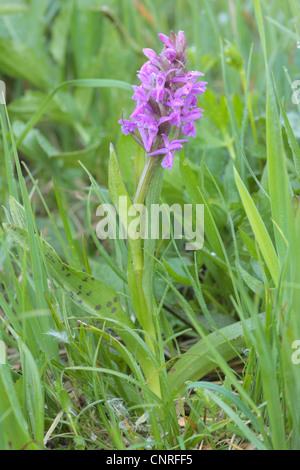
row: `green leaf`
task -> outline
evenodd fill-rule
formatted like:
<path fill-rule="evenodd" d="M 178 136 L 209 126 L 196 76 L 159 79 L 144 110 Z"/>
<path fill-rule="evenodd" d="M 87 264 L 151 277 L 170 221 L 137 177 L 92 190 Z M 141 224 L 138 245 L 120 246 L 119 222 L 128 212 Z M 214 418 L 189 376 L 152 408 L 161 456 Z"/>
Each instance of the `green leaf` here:
<path fill-rule="evenodd" d="M 27 223 L 26 218 L 25 211 L 23 207 L 14 197 L 10 196 L 9 202 L 11 215 L 12 216 L 13 224 L 16 226 L 26 229 L 27 227 Z"/>
<path fill-rule="evenodd" d="M 49 77 L 47 71 L 48 65 L 44 58 L 38 58 L 33 50 L 29 49 L 25 43 L 12 41 L 0 37 L 0 66 L 1 72 L 16 78 L 22 78 L 29 81 L 32 84 L 42 89 L 47 89 Z"/>
<path fill-rule="evenodd" d="M 164 258 L 163 261 L 164 265 L 168 273 L 176 282 L 181 284 L 190 286 L 192 285 L 190 279 L 187 277 L 183 268 L 181 260 L 178 258 L 172 258 L 167 261 Z"/>
<path fill-rule="evenodd" d="M 123 179 L 120 169 L 119 164 L 115 150 L 112 144 L 110 146 L 109 173 L 109 189 L 112 202 L 120 217 L 122 223 L 127 233 L 128 219 L 128 212 L 132 204 L 131 200 L 125 185 Z M 121 210 L 120 203 L 120 197 L 124 198 L 124 203 L 125 201 L 127 211 L 125 212 Z"/>
<path fill-rule="evenodd" d="M 44 402 L 43 389 L 41 384 L 39 371 L 35 361 L 28 347 L 20 340 L 19 344 L 21 355 L 23 378 L 23 382 L 25 387 L 26 405 L 31 426 L 34 438 L 41 446 L 43 445 L 44 431 Z"/>
<path fill-rule="evenodd" d="M 287 249 L 285 238 L 289 241 L 292 230 L 292 193 L 287 173 L 286 160 L 283 143 L 281 125 L 277 108 L 274 89 L 270 72 L 263 18 L 260 0 L 255 0 L 254 4 L 257 22 L 262 43 L 264 55 L 266 76 L 266 127 L 267 155 L 270 197 L 271 199 L 272 217 L 276 226 L 275 233 L 276 245 L 279 261 L 283 262 Z"/>
<path fill-rule="evenodd" d="M 145 302 L 144 292 L 142 291 L 141 282 L 143 266 L 143 259 L 141 239 L 140 238 L 134 239 L 128 234 L 129 241 L 128 248 L 128 259 L 127 266 L 128 284 L 130 289 L 132 301 L 134 306 L 135 313 L 142 326 L 145 327 L 147 319 L 147 312 Z M 132 202 L 129 195 L 123 180 L 118 161 L 113 145 L 111 143 L 110 148 L 109 173 L 109 189 L 111 198 L 115 208 L 119 215 L 122 224 L 126 234 L 128 233 L 128 227 L 133 217 L 128 217 L 128 212 L 132 206 Z M 120 207 L 120 198 L 123 198 L 124 207 Z"/>
<path fill-rule="evenodd" d="M 5 344 L 1 339 L 0 342 L 0 364 L 5 364 L 6 362 L 6 348 Z"/>
<path fill-rule="evenodd" d="M 183 394 L 188 381 L 192 381 L 199 380 L 213 370 L 218 368 L 219 366 L 213 355 L 212 351 L 215 350 L 228 362 L 237 356 L 239 351 L 242 351 L 246 346 L 246 342 L 244 334 L 244 326 L 248 331 L 256 328 L 253 320 L 249 319 L 244 322 L 238 322 L 214 332 L 202 339 L 193 346 L 185 353 L 181 356 L 168 373 L 169 384 L 172 390 L 177 390 L 178 394 Z"/>
<path fill-rule="evenodd" d="M 210 210 L 205 200 L 200 188 L 200 182 L 197 178 L 195 174 L 190 167 L 188 163 L 184 158 L 183 152 L 181 153 L 180 160 L 180 168 L 182 177 L 186 188 L 194 204 L 205 204 L 205 209 L 204 215 L 205 219 L 205 236 L 208 241 L 213 252 L 223 261 L 225 261 L 225 259 L 222 247 L 219 236 L 218 230 Z"/>
<path fill-rule="evenodd" d="M 73 2 L 64 2 L 62 5 L 51 29 L 52 36 L 50 46 L 50 51 L 57 62 L 62 66 L 64 65 L 65 58 L 67 46 L 67 41 L 70 29 L 72 12 L 73 8 Z"/>
<path fill-rule="evenodd" d="M 29 449 L 33 450 L 38 448 L 37 444 L 33 443 L 29 431 L 28 426 L 22 411 L 22 408 L 18 399 L 9 367 L 2 356 L 2 361 L 0 364 L 0 429 L 2 445 L 5 445 L 4 449 L 8 449 L 9 443 L 12 447 L 12 450 L 20 450 L 24 447 L 29 450 Z"/>
<path fill-rule="evenodd" d="M 60 213 L 63 223 L 65 231 L 74 263 L 77 269 L 80 269 L 81 265 L 81 261 L 82 253 L 81 254 L 80 249 L 77 238 L 74 234 L 75 230 L 72 222 L 69 216 L 68 211 L 68 204 L 64 192 L 59 190 L 56 183 L 54 179 L 53 180 L 54 190 Z"/>
<path fill-rule="evenodd" d="M 115 291 L 101 281 L 86 273 L 75 269 L 63 263 L 52 247 L 45 241 L 40 239 L 49 270 L 56 281 L 68 294 L 70 298 L 75 304 L 94 315 L 96 315 L 104 320 L 111 318 L 126 324 L 132 327 L 132 323 L 122 308 L 119 298 Z M 9 224 L 3 224 L 4 229 L 20 246 L 26 246 L 29 250 L 28 239 L 28 234 L 26 230 Z"/>
<path fill-rule="evenodd" d="M 299 183 L 300 181 L 300 149 L 296 138 L 291 125 L 288 118 L 281 100 L 279 94 L 277 87 L 276 90 L 278 100 L 283 118 L 286 132 L 289 144 L 292 151 L 294 162 L 296 172 L 298 179 Z"/>
<path fill-rule="evenodd" d="M 258 261 L 258 257 L 256 249 L 255 241 L 250 238 L 240 227 L 239 230 L 246 247 L 253 258 L 254 259 L 257 261 Z"/>
<path fill-rule="evenodd" d="M 249 274 L 249 272 L 244 269 L 243 268 L 239 263 L 238 267 L 242 277 L 247 286 L 251 289 L 254 293 L 263 297 L 265 292 L 265 287 L 263 283 L 259 280 Z"/>
<path fill-rule="evenodd" d="M 268 232 L 260 215 L 254 203 L 243 182 L 235 168 L 233 169 L 238 190 L 244 206 L 244 208 L 261 251 L 275 284 L 276 285 L 278 284 L 280 271 L 278 259 L 275 250 Z"/>
<path fill-rule="evenodd" d="M 116 292 L 106 284 L 99 280 L 89 274 L 79 271 L 63 263 L 52 247 L 45 241 L 40 238 L 40 241 L 48 268 L 53 278 L 64 290 L 72 301 L 79 307 L 106 322 L 111 320 L 112 324 L 111 328 L 121 337 L 131 353 L 138 356 L 139 363 L 144 371 L 149 368 L 149 363 L 153 365 L 147 356 L 151 353 L 142 341 L 137 342 L 137 336 L 134 332 L 135 326 L 125 311 Z M 28 238 L 28 234 L 26 230 L 9 224 L 3 224 L 4 229 L 19 245 L 24 246 L 29 250 Z"/>

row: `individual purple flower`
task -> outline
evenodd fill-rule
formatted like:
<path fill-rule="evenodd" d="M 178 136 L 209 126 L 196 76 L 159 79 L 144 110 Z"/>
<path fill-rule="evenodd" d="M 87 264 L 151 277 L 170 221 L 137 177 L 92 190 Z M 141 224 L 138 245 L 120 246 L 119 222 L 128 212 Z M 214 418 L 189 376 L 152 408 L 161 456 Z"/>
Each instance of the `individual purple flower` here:
<path fill-rule="evenodd" d="M 147 103 L 148 99 L 148 95 L 147 91 L 143 88 L 133 85 L 134 93 L 134 94 L 132 97 L 133 100 L 141 104 L 142 103 Z"/>
<path fill-rule="evenodd" d="M 171 39 L 167 36 L 163 34 L 159 34 L 158 36 L 159 38 L 163 43 L 165 47 L 165 49 L 164 53 L 167 59 L 172 63 L 173 63 L 176 57 L 177 53 L 175 45 L 173 45 Z"/>
<path fill-rule="evenodd" d="M 146 152 L 149 152 L 152 146 L 152 144 L 158 132 L 158 125 L 156 121 L 148 115 L 145 115 L 138 120 L 137 126 L 143 142 Z"/>
<path fill-rule="evenodd" d="M 202 112 L 203 110 L 199 108 L 194 109 L 190 111 L 186 110 L 183 110 L 182 116 L 181 120 L 185 123 L 182 127 L 182 133 L 186 136 L 191 136 L 196 137 L 196 131 L 194 121 L 198 120 L 199 119 L 203 116 Z"/>
<path fill-rule="evenodd" d="M 167 78 L 165 73 L 160 73 L 156 76 L 155 81 L 155 87 L 154 89 L 150 91 L 150 95 L 153 96 L 156 101 L 163 101 L 165 96 L 165 88 L 166 78 Z"/>
<path fill-rule="evenodd" d="M 174 140 L 170 142 L 168 138 L 165 134 L 161 134 L 162 137 L 164 142 L 164 147 L 153 152 L 149 154 L 149 156 L 162 155 L 166 155 L 162 162 L 162 164 L 163 168 L 167 168 L 172 169 L 173 162 L 174 156 L 175 151 L 180 150 L 183 148 L 182 142 L 188 142 L 188 140 L 186 139 Z"/>
<path fill-rule="evenodd" d="M 149 60 L 142 66 L 137 75 L 141 82 L 140 86 L 133 86 L 133 99 L 136 103 L 136 108 L 130 116 L 131 120 L 119 120 L 124 134 L 130 134 L 145 150 L 152 158 L 165 155 L 162 161 L 162 167 L 171 169 L 175 151 L 182 149 L 182 143 L 189 140 L 180 138 L 181 132 L 185 137 L 196 136 L 195 122 L 203 116 L 203 110 L 197 107 L 197 97 L 205 92 L 207 83 L 203 81 L 198 81 L 199 77 L 205 75 L 198 71 L 187 71 L 185 66 L 187 57 L 185 32 L 179 31 L 177 35 L 172 31 L 169 37 L 164 34 L 159 34 L 159 38 L 165 46 L 159 56 L 151 49 L 147 48 L 142 51 Z"/>
<path fill-rule="evenodd" d="M 158 69 L 154 66 L 149 61 L 144 64 L 140 70 L 137 75 L 138 77 L 141 81 L 143 85 L 143 88 L 147 90 L 151 90 L 155 82 L 155 78 L 158 73 L 159 73 Z"/>
<path fill-rule="evenodd" d="M 196 87 L 196 83 L 197 79 L 200 75 L 204 75 L 202 73 L 197 71 L 192 71 L 194 72 L 189 72 L 184 75 L 180 77 L 174 77 L 174 78 L 170 80 L 174 83 L 181 83 L 185 84 L 176 91 L 176 96 L 188 96 L 192 91 L 193 95 L 198 93 L 198 83 Z M 206 85 L 206 82 L 199 82 L 201 83 L 205 85 Z"/>
<path fill-rule="evenodd" d="M 144 55 L 148 58 L 152 66 L 153 65 L 159 67 L 160 65 L 159 58 L 156 53 L 152 49 L 146 48 L 143 50 Z"/>
<path fill-rule="evenodd" d="M 164 103 L 165 106 L 169 107 L 171 111 L 169 115 L 162 118 L 161 117 L 160 123 L 163 122 L 167 121 L 172 125 L 174 125 L 178 127 L 181 127 L 181 117 L 182 111 L 184 104 L 184 100 L 180 97 L 173 97 L 169 90 L 168 91 L 169 95 L 169 100 Z"/>
<path fill-rule="evenodd" d="M 146 113 L 146 107 L 147 103 L 143 104 L 138 104 L 133 112 L 130 117 L 131 117 L 131 119 L 138 121 L 137 120 L 141 118 L 140 117 L 145 115 Z"/>
<path fill-rule="evenodd" d="M 159 58 L 158 57 L 156 53 L 152 49 L 148 48 L 144 48 L 143 51 L 144 55 L 149 59 L 152 60 L 156 60 L 157 62 Z"/>
<path fill-rule="evenodd" d="M 119 124 L 122 124 L 122 126 L 121 128 L 124 135 L 128 135 L 129 134 L 134 133 L 137 126 L 136 122 L 128 120 L 125 120 L 123 119 L 118 121 Z"/>

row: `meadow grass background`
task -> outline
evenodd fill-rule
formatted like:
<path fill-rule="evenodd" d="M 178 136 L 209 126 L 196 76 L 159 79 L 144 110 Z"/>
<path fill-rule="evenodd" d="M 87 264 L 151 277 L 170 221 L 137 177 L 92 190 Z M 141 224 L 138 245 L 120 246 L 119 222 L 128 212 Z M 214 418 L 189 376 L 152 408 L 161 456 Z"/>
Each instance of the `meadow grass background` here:
<path fill-rule="evenodd" d="M 292 102 L 292 82 L 300 79 L 299 1 L 217 0 L 110 0 L 37 0 L 0 2 L 0 79 L 5 82 L 7 107 L 1 105 L 0 185 L 1 197 L 0 268 L 0 449 L 188 449 L 300 449 L 300 366 L 292 362 L 293 342 L 300 339 L 299 199 L 300 165 L 300 108 Z M 126 276 L 126 246 L 122 241 L 100 243 L 95 234 L 97 205 L 111 199 L 108 187 L 109 146 L 113 142 L 123 178 L 132 197 L 134 189 L 133 160 L 137 145 L 127 136 L 122 136 L 117 120 L 133 111 L 130 86 L 137 83 L 136 73 L 145 60 L 141 50 L 146 46 L 161 51 L 158 34 L 185 30 L 188 44 L 188 69 L 204 71 L 209 90 L 198 100 L 206 115 L 197 125 L 197 135 L 177 157 L 172 172 L 165 171 L 161 201 L 168 203 L 201 203 L 205 205 L 205 246 L 195 254 L 184 251 L 184 243 L 165 241 L 158 248 L 155 269 L 157 351 L 152 360 L 164 390 L 161 399 L 154 396 L 144 379 L 132 342 L 147 351 L 139 323 L 131 323 L 134 313 Z M 71 283 L 85 278 L 96 296 L 110 300 L 117 294 L 123 307 L 116 323 L 102 320 L 92 304 L 75 304 L 68 294 Z M 69 268 L 70 282 L 58 274 L 57 267 Z"/>

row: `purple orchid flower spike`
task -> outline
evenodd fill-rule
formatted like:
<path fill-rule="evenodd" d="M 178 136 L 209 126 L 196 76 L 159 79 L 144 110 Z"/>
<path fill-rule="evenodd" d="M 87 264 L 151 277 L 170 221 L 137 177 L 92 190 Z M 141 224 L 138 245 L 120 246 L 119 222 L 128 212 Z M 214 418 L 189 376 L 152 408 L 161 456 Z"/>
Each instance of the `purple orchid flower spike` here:
<path fill-rule="evenodd" d="M 134 92 L 133 99 L 136 103 L 136 107 L 129 120 L 122 119 L 118 122 L 122 125 L 122 131 L 125 135 L 130 134 L 145 150 L 151 158 L 156 158 L 159 162 L 159 157 L 165 155 L 161 163 L 162 167 L 171 169 L 175 152 L 182 149 L 182 144 L 189 139 L 180 139 L 181 132 L 186 137 L 196 137 L 196 131 L 195 122 L 203 116 L 203 110 L 197 107 L 197 97 L 206 91 L 207 82 L 197 80 L 205 74 L 198 71 L 187 71 L 185 66 L 187 58 L 186 45 L 186 37 L 184 31 L 179 31 L 177 35 L 172 31 L 169 37 L 164 34 L 159 34 L 159 38 L 163 44 L 164 48 L 159 56 L 151 49 L 147 48 L 143 51 L 148 60 L 141 68 L 137 75 L 141 82 L 141 86 L 133 86 Z"/>

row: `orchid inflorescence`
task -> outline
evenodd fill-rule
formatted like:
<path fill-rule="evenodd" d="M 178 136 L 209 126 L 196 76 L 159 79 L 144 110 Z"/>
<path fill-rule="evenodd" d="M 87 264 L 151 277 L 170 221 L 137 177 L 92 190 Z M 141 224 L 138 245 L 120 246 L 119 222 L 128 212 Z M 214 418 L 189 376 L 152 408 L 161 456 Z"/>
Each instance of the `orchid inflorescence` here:
<path fill-rule="evenodd" d="M 145 150 L 149 156 L 165 156 L 161 163 L 164 168 L 172 168 L 175 151 L 183 149 L 182 142 L 188 142 L 188 139 L 180 139 L 181 133 L 187 137 L 191 136 L 196 137 L 195 122 L 203 116 L 203 110 L 197 107 L 197 96 L 205 92 L 207 82 L 197 81 L 199 76 L 205 75 L 198 71 L 187 71 L 185 65 L 187 58 L 185 32 L 179 31 L 177 35 L 172 31 L 169 37 L 163 34 L 158 35 L 164 46 L 163 50 L 159 56 L 151 49 L 143 49 L 145 56 L 149 59 L 142 67 L 137 75 L 141 82 L 141 86 L 133 86 L 134 92 L 133 99 L 136 103 L 136 107 L 129 120 L 122 119 L 118 122 L 122 125 L 122 132 L 126 135 L 130 134 Z"/>

